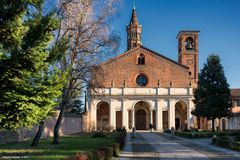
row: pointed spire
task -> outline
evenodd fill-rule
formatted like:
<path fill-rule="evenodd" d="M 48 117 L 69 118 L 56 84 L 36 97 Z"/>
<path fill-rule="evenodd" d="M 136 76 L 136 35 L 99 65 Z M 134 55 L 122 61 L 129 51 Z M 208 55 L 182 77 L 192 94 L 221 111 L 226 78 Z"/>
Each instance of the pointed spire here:
<path fill-rule="evenodd" d="M 130 23 L 126 28 L 128 36 L 126 37 L 128 38 L 127 42 L 128 46 L 128 50 L 141 46 L 141 35 L 142 29 L 141 25 L 139 25 L 137 17 L 137 15 L 135 7 L 134 7 L 132 11 L 131 20 L 130 18 Z"/>
<path fill-rule="evenodd" d="M 136 12 L 135 5 L 132 11 L 132 14 L 130 22 L 130 24 L 138 24 L 137 13 Z"/>

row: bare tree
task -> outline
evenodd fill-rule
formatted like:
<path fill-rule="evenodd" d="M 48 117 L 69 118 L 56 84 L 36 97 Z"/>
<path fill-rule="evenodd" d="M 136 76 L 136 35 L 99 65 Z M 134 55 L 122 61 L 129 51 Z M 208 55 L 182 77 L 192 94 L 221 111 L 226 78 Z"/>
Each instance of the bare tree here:
<path fill-rule="evenodd" d="M 60 29 L 57 35 L 57 41 L 64 39 L 67 45 L 67 50 L 64 57 L 60 63 L 58 64 L 62 72 L 67 74 L 67 81 L 62 91 L 61 101 L 59 105 L 60 112 L 56 123 L 54 129 L 54 135 L 53 144 L 59 144 L 59 131 L 66 107 L 69 106 L 76 97 L 90 84 L 91 74 L 91 70 L 92 66 L 100 62 L 102 56 L 111 53 L 118 47 L 118 43 L 119 39 L 117 35 L 113 34 L 109 26 L 110 26 L 111 19 L 114 14 L 119 3 L 119 0 L 60 0 L 59 5 L 59 13 L 61 21 L 60 25 Z"/>

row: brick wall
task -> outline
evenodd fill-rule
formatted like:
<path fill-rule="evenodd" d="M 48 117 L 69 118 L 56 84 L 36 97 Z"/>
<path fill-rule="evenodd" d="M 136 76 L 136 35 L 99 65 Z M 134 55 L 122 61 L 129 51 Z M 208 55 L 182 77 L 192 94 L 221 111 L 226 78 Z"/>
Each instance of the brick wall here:
<path fill-rule="evenodd" d="M 33 139 L 35 135 L 37 132 L 38 128 L 37 126 L 33 126 L 33 128 L 31 129 L 22 128 L 15 131 L 11 131 L 5 130 L 0 131 L 0 143 L 9 143 L 17 141 L 22 141 L 30 139 Z M 79 116 L 72 117 L 68 116 L 69 117 L 64 117 L 63 120 L 62 125 L 60 129 L 60 135 L 74 134 L 82 132 L 82 118 Z M 42 138 L 51 137 L 53 137 L 53 132 L 54 128 L 57 118 L 57 116 L 55 116 L 50 118 L 45 121 L 45 125 L 44 130 L 42 134 Z"/>
<path fill-rule="evenodd" d="M 136 83 L 136 78 L 139 74 L 144 73 L 148 78 L 148 83 L 146 87 L 158 87 L 158 82 L 160 83 L 160 87 L 169 87 L 171 81 L 173 87 L 188 87 L 190 82 L 188 68 L 182 66 L 162 56 L 157 55 L 145 49 L 140 47 L 132 50 L 109 61 L 105 63 L 100 66 L 100 72 L 103 74 L 98 74 L 98 76 L 95 76 L 95 83 L 99 83 L 105 87 L 124 87 L 124 80 L 127 87 L 140 87 Z M 141 65 L 137 64 L 137 59 L 140 54 L 144 54 L 145 58 L 145 65 Z"/>

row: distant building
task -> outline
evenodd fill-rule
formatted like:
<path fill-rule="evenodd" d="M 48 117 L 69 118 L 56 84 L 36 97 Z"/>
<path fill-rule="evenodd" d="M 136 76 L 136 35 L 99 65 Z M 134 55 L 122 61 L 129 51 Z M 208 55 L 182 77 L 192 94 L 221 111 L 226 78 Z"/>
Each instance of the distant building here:
<path fill-rule="evenodd" d="M 231 89 L 231 94 L 233 98 L 233 104 L 232 113 L 233 113 L 232 117 L 228 118 L 222 118 L 220 122 L 220 129 L 225 130 L 240 130 L 240 89 Z"/>

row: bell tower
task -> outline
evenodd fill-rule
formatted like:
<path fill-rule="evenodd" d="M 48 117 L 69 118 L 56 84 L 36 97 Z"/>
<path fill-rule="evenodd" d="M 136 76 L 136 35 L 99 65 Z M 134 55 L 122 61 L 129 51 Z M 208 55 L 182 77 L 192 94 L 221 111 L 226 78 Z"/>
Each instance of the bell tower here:
<path fill-rule="evenodd" d="M 141 45 L 141 35 L 142 29 L 141 25 L 139 25 L 137 17 L 137 15 L 135 7 L 134 7 L 132 11 L 132 13 L 130 23 L 126 28 L 127 32 L 127 50 L 130 50 L 137 47 Z"/>
<path fill-rule="evenodd" d="M 192 31 L 188 30 L 186 31 L 180 31 L 177 37 L 178 41 L 178 62 L 188 67 L 189 67 L 189 78 L 193 87 L 196 87 L 198 78 L 198 52 L 199 54 L 198 45 L 198 37 L 199 31 Z"/>

